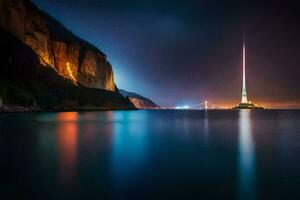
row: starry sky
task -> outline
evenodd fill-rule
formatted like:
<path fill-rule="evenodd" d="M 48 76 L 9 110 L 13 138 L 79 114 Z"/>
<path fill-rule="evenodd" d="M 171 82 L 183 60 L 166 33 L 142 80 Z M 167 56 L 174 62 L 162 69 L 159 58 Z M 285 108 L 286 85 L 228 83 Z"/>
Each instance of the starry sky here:
<path fill-rule="evenodd" d="M 300 27 L 296 1 L 281 1 L 271 0 L 259 1 L 241 0 L 237 1 L 203 0 L 80 0 L 32 0 L 39 8 L 47 12 L 80 37 L 92 43 L 104 52 L 113 66 L 116 84 L 119 88 L 138 93 L 150 98 L 162 106 L 176 106 L 197 104 L 206 100 L 219 107 L 236 105 L 240 101 L 242 70 L 242 38 L 245 33 L 247 52 L 247 86 L 248 98 L 256 103 L 271 108 L 300 108 Z"/>

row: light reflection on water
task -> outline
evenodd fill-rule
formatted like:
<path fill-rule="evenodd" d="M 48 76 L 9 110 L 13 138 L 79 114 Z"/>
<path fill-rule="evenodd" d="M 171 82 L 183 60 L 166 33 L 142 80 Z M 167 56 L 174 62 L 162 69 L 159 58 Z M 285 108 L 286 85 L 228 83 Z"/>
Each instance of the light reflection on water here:
<path fill-rule="evenodd" d="M 57 126 L 56 133 L 57 137 L 57 141 L 59 172 L 59 176 L 62 184 L 70 185 L 74 184 L 75 180 L 74 180 L 76 172 L 77 161 L 77 157 L 78 129 L 78 113 L 74 112 L 66 112 L 64 113 L 58 113 L 56 119 L 61 122 Z"/>
<path fill-rule="evenodd" d="M 112 141 L 112 158 L 111 156 L 113 182 L 115 183 L 115 187 L 123 187 L 130 186 L 130 182 L 134 180 L 143 166 L 145 161 L 147 158 L 147 130 L 147 114 L 143 114 L 135 112 L 113 112 L 112 115 L 113 120 Z"/>
<path fill-rule="evenodd" d="M 252 133 L 251 120 L 251 110 L 240 110 L 239 113 L 239 152 L 238 161 L 239 169 L 238 167 L 239 173 L 239 189 L 238 191 L 239 195 L 239 199 L 255 199 L 256 192 L 255 188 L 256 184 L 255 170 L 255 146 Z"/>
<path fill-rule="evenodd" d="M 300 161 L 299 155 L 300 151 L 300 112 L 296 111 L 242 111 L 130 111 L 44 113 L 0 115 L 1 148 L 8 153 L 7 159 L 11 167 L 11 176 L 7 182 L 12 183 L 10 188 L 14 194 L 27 195 L 29 200 L 36 196 L 43 200 L 46 195 L 51 199 L 120 199 L 142 199 L 151 195 L 152 199 L 271 199 L 292 195 L 300 197 L 298 190 Z"/>

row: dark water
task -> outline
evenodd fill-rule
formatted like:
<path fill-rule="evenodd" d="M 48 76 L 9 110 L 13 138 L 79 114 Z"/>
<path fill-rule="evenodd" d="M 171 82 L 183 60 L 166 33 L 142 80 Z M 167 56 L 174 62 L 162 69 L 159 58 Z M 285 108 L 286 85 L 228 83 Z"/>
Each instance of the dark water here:
<path fill-rule="evenodd" d="M 9 199 L 165 199 L 300 199 L 300 111 L 286 110 L 267 110 L 263 111 L 140 111 L 44 113 L 14 114 L 0 115 L 1 175 L 2 189 L 1 196 L 9 195 Z"/>

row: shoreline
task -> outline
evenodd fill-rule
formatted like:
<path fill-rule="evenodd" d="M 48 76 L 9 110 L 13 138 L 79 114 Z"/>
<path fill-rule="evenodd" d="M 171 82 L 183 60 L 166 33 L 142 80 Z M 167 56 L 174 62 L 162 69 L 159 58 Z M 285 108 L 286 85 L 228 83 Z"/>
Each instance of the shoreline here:
<path fill-rule="evenodd" d="M 0 116 L 1 114 L 20 113 L 43 113 L 50 112 L 48 113 L 61 112 L 76 112 L 95 111 L 119 111 L 117 110 L 124 111 L 133 111 L 138 110 L 140 109 L 118 108 L 103 108 L 99 107 L 75 108 L 65 108 L 49 109 L 31 108 L 20 106 L 3 106 L 1 107 L 0 108 Z"/>
<path fill-rule="evenodd" d="M 238 111 L 241 109 L 210 109 L 206 110 L 196 109 L 188 109 L 190 110 L 182 109 L 183 110 L 177 109 L 142 109 L 134 108 L 136 109 L 122 108 L 104 108 L 98 107 L 68 108 L 46 109 L 34 108 L 19 106 L 3 106 L 1 107 L 0 108 L 0 115 L 2 114 L 6 114 L 27 113 L 44 113 L 73 112 L 87 112 L 108 111 L 127 111 L 148 110 L 153 110 L 174 111 L 203 111 L 207 112 L 212 111 Z M 291 108 L 279 108 L 281 109 L 275 108 L 277 109 L 253 109 L 256 111 L 260 111 L 281 110 L 300 110 L 299 108 L 289 109 Z"/>

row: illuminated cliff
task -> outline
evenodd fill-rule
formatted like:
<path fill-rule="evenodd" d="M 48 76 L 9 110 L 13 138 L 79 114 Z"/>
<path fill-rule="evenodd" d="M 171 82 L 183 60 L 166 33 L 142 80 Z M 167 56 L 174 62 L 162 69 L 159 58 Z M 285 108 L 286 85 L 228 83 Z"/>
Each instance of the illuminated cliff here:
<path fill-rule="evenodd" d="M 106 56 L 98 49 L 92 45 L 76 36 L 53 18 L 37 8 L 34 4 L 27 0 L 0 0 L 0 27 L 6 31 L 14 35 L 26 44 L 31 47 L 38 56 L 40 63 L 45 66 L 53 68 L 59 75 L 69 80 L 73 83 L 82 85 L 86 87 L 106 90 L 111 91 L 115 91 L 114 75 L 110 63 L 106 60 Z"/>
<path fill-rule="evenodd" d="M 0 55 L 1 64 L 0 71 L 0 112 L 14 112 L 37 111 L 63 111 L 70 110 L 74 111 L 83 110 L 96 110 L 103 109 L 107 110 L 116 109 L 134 109 L 133 105 L 128 98 L 123 97 L 118 91 L 111 91 L 100 89 L 88 88 L 78 84 L 75 77 L 78 76 L 73 73 L 71 63 L 66 63 L 65 68 L 66 78 L 58 75 L 54 68 L 46 67 L 40 64 L 39 58 L 35 52 L 18 38 L 12 34 L 4 31 L 0 27 L 0 45 L 3 49 Z"/>

